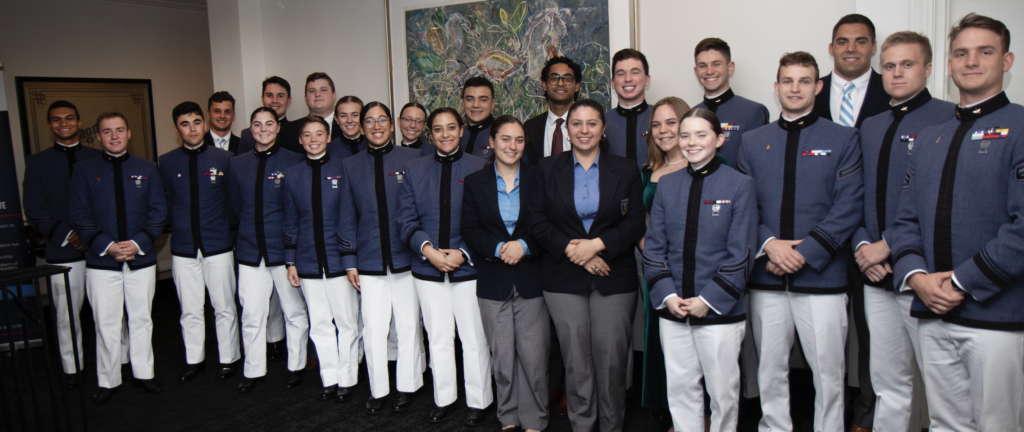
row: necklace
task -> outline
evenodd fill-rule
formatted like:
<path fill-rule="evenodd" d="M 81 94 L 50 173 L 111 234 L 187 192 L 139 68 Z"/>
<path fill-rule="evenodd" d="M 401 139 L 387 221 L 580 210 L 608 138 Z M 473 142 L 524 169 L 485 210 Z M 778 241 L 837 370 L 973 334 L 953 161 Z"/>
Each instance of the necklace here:
<path fill-rule="evenodd" d="M 685 159 L 685 158 L 680 159 L 679 161 L 673 162 L 668 162 L 667 157 L 666 160 L 666 165 L 670 165 L 669 166 L 678 164 L 686 160 Z"/>

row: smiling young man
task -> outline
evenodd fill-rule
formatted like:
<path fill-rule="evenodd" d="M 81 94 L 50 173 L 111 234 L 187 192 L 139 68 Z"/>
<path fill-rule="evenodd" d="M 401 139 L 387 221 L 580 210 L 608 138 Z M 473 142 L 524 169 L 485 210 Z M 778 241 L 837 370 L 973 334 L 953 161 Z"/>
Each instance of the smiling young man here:
<path fill-rule="evenodd" d="M 231 94 L 225 91 L 214 92 L 209 99 L 207 112 L 209 117 L 209 132 L 204 138 L 204 143 L 230 152 L 234 155 L 239 155 L 240 138 L 232 133 L 231 129 L 235 118 L 235 100 Z"/>
<path fill-rule="evenodd" d="M 736 95 L 730 85 L 730 80 L 735 70 L 735 64 L 731 58 L 731 49 L 724 40 L 717 38 L 706 38 L 698 43 L 694 51 L 695 60 L 694 73 L 704 92 L 703 101 L 694 108 L 706 108 L 715 113 L 720 120 L 725 142 L 718 150 L 718 154 L 725 158 L 726 162 L 734 166 L 742 140 L 742 134 L 758 128 L 769 122 L 768 110 L 764 105 Z"/>
<path fill-rule="evenodd" d="M 526 154 L 531 165 L 536 165 L 541 158 L 571 150 L 566 121 L 567 112 L 579 94 L 582 69 L 577 63 L 567 57 L 559 55 L 548 60 L 542 69 L 539 79 L 548 105 L 547 111 L 526 121 L 524 125 L 527 141 Z"/>
<path fill-rule="evenodd" d="M 283 148 L 299 154 L 305 153 L 298 141 L 298 134 L 293 129 L 287 117 L 287 111 L 292 101 L 290 85 L 288 81 L 278 76 L 272 76 L 265 79 L 262 84 L 261 101 L 263 106 L 273 109 L 277 115 L 279 127 L 277 144 Z M 242 130 L 239 151 L 239 155 L 253 151 L 255 145 L 255 141 L 249 128 Z"/>
<path fill-rule="evenodd" d="M 748 282 L 751 320 L 759 355 L 758 379 L 763 416 L 760 422 L 761 430 L 793 430 L 789 400 L 789 357 L 796 335 L 800 340 L 815 382 L 814 430 L 841 431 L 844 427 L 844 404 L 845 345 L 847 330 L 847 262 L 838 254 L 860 223 L 863 188 L 861 159 L 857 130 L 819 119 L 813 111 L 814 96 L 823 89 L 814 57 L 805 52 L 786 53 L 780 60 L 775 88 L 782 110 L 779 121 L 744 134 L 736 168 L 755 179 L 760 224 L 757 237 L 757 260 Z"/>
<path fill-rule="evenodd" d="M 131 134 L 124 114 L 104 111 L 97 119 L 97 139 L 103 144 L 104 152 L 102 156 L 76 164 L 72 180 L 68 209 L 81 241 L 88 246 L 91 253 L 86 254 L 86 272 L 87 288 L 96 329 L 98 390 L 93 394 L 93 404 L 108 403 L 112 393 L 121 383 L 121 351 L 123 344 L 123 319 L 127 312 L 132 373 L 137 384 L 150 393 L 159 393 L 163 389 L 155 379 L 153 353 L 151 341 L 153 325 L 151 315 L 156 276 L 156 252 L 153 245 L 162 232 L 167 215 L 164 190 L 157 165 L 149 160 L 128 155 L 128 146 Z"/>
<path fill-rule="evenodd" d="M 319 116 L 325 119 L 329 126 L 330 139 L 336 139 L 342 135 L 342 131 L 334 117 L 335 113 L 334 109 L 336 98 L 335 85 L 332 79 L 324 72 L 314 72 L 307 76 L 304 89 L 304 96 L 306 104 L 310 114 Z"/>
<path fill-rule="evenodd" d="M 645 139 L 651 115 L 645 97 L 646 88 L 650 85 L 649 65 L 645 56 L 639 51 L 627 48 L 619 51 L 613 56 L 612 63 L 613 76 L 611 84 L 618 97 L 618 106 L 606 113 L 607 124 L 605 134 L 610 145 L 609 152 L 614 155 L 628 158 L 636 161 L 641 169 L 647 164 L 648 152 Z"/>
<path fill-rule="evenodd" d="M 70 285 L 65 287 L 63 276 L 51 277 L 57 314 L 58 339 L 62 363 L 69 388 L 76 388 L 78 382 L 71 336 L 71 319 L 74 323 L 79 369 L 84 368 L 85 361 L 79 316 L 85 297 L 85 254 L 88 249 L 73 226 L 68 207 L 70 183 L 75 164 L 100 156 L 101 152 L 80 143 L 81 120 L 76 106 L 65 100 L 57 100 L 48 107 L 47 123 L 55 141 L 52 147 L 26 158 L 23 192 L 25 213 L 30 224 L 46 238 L 46 260 L 48 264 L 64 265 L 71 268 L 69 275 Z M 70 292 L 74 314 L 68 314 L 66 292 Z"/>
<path fill-rule="evenodd" d="M 893 281 L 899 291 L 913 290 L 915 295 L 910 314 L 918 320 L 918 333 L 931 431 L 989 430 L 1021 430 L 1024 426 L 1022 403 L 1024 384 L 1024 257 L 1024 143 L 1018 130 L 1024 127 L 1024 106 L 1011 104 L 1002 88 L 1004 76 L 1013 66 L 1014 56 L 1009 50 L 1010 33 L 1002 22 L 972 13 L 962 18 L 950 31 L 949 73 L 960 94 L 954 118 L 920 132 L 906 172 L 898 214 L 886 233 L 894 257 Z"/>
<path fill-rule="evenodd" d="M 916 145 L 927 145 L 915 139 L 924 129 L 953 119 L 955 111 L 952 103 L 932 98 L 926 87 L 932 68 L 932 48 L 928 38 L 917 33 L 904 31 L 895 33 L 886 38 L 881 48 L 881 69 L 886 92 L 892 96 L 889 111 L 866 119 L 861 128 L 860 142 L 864 163 L 864 219 L 850 241 L 860 269 L 863 273 L 866 322 L 870 331 L 870 376 L 873 390 L 877 396 L 872 426 L 880 430 L 907 430 L 910 422 L 913 382 L 912 363 L 916 357 L 919 368 L 923 370 L 922 359 L 918 347 L 917 319 L 910 316 L 912 295 L 894 292 L 892 280 L 891 255 L 887 240 L 891 238 L 890 224 L 896 215 L 905 174 Z"/>
<path fill-rule="evenodd" d="M 833 28 L 832 39 L 828 46 L 834 61 L 833 71 L 821 79 L 823 83 L 823 90 L 817 95 L 815 103 L 815 112 L 822 117 L 848 127 L 859 127 L 866 118 L 888 110 L 889 96 L 885 93 L 881 75 L 871 69 L 871 59 L 876 52 L 875 26 L 868 17 L 858 14 L 850 14 L 841 18 Z"/>
<path fill-rule="evenodd" d="M 486 158 L 491 150 L 489 140 L 490 127 L 494 120 L 493 111 L 496 103 L 493 84 L 485 78 L 477 76 L 467 79 L 463 87 L 461 99 L 466 121 L 460 143 L 460 147 L 464 152 Z"/>
<path fill-rule="evenodd" d="M 204 309 L 207 290 L 214 309 L 220 367 L 218 379 L 224 380 L 235 375 L 235 363 L 240 359 L 239 336 L 239 321 L 235 303 L 236 283 L 233 258 L 234 240 L 231 231 L 236 223 L 231 209 L 228 189 L 231 153 L 205 144 L 206 126 L 200 106 L 193 102 L 183 102 L 172 109 L 175 130 L 182 143 L 181 147 L 166 153 L 158 159 L 167 197 L 168 223 L 172 228 L 170 246 L 172 257 L 172 272 L 182 310 L 181 323 L 186 355 L 186 365 L 179 378 L 180 382 L 190 381 L 205 370 L 205 326 Z"/>

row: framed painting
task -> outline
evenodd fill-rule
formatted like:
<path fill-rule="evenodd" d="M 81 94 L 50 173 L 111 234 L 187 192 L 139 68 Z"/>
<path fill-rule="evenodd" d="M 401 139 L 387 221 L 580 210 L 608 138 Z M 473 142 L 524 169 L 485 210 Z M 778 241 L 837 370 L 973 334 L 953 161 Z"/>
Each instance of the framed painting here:
<path fill-rule="evenodd" d="M 580 99 L 595 99 L 610 109 L 616 97 L 611 86 L 611 57 L 617 50 L 631 47 L 631 0 L 421 0 L 386 0 L 392 107 L 397 110 L 409 101 L 420 102 L 429 110 L 446 106 L 462 109 L 460 100 L 462 84 L 471 77 L 483 76 L 495 85 L 496 115 L 510 114 L 525 120 L 546 110 L 546 102 L 541 87 L 540 72 L 547 60 L 555 56 L 567 56 L 580 65 L 582 69 Z"/>
<path fill-rule="evenodd" d="M 128 149 L 131 155 L 156 161 L 157 155 L 153 114 L 151 81 L 147 79 L 105 79 L 83 78 L 15 77 L 24 151 L 24 156 L 28 157 L 53 145 L 52 133 L 48 130 L 47 113 L 50 103 L 59 100 L 68 100 L 77 106 L 82 124 L 79 141 L 84 145 L 102 150 L 102 145 L 96 137 L 97 127 L 95 120 L 104 111 L 118 111 L 126 116 L 131 133 Z"/>

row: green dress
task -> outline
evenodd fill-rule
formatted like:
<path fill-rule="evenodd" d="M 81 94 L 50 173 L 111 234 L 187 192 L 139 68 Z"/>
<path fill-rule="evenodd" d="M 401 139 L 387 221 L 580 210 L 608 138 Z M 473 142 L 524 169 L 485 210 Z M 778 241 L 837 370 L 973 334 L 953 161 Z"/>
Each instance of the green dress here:
<path fill-rule="evenodd" d="M 645 324 L 644 339 L 642 393 L 642 406 L 649 408 L 668 408 L 667 395 L 666 372 L 664 358 L 659 337 L 659 319 L 651 303 L 648 286 L 642 278 L 641 283 L 644 306 L 644 320 Z M 641 172 L 642 180 L 644 185 L 643 202 L 645 209 L 650 213 L 657 188 L 657 182 L 651 182 L 652 172 L 649 167 L 644 167 Z"/>

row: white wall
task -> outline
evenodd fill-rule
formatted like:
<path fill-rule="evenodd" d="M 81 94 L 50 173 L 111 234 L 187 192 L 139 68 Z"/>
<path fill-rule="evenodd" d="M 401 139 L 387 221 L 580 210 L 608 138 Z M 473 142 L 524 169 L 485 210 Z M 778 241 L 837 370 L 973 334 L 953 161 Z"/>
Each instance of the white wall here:
<path fill-rule="evenodd" d="M 15 83 L 15 76 L 151 79 L 155 126 L 158 153 L 164 153 L 179 145 L 170 120 L 172 107 L 184 100 L 193 100 L 204 106 L 213 90 L 207 16 L 204 12 L 120 3 L 76 0 L 34 0 L 30 1 L 2 1 L 0 7 L 0 60 L 5 70 L 3 75 L 7 93 L 16 165 L 20 185 L 24 170 L 22 139 Z M 169 269 L 169 252 L 160 250 L 160 270 Z M 88 118 L 83 123 L 92 123 Z"/>

